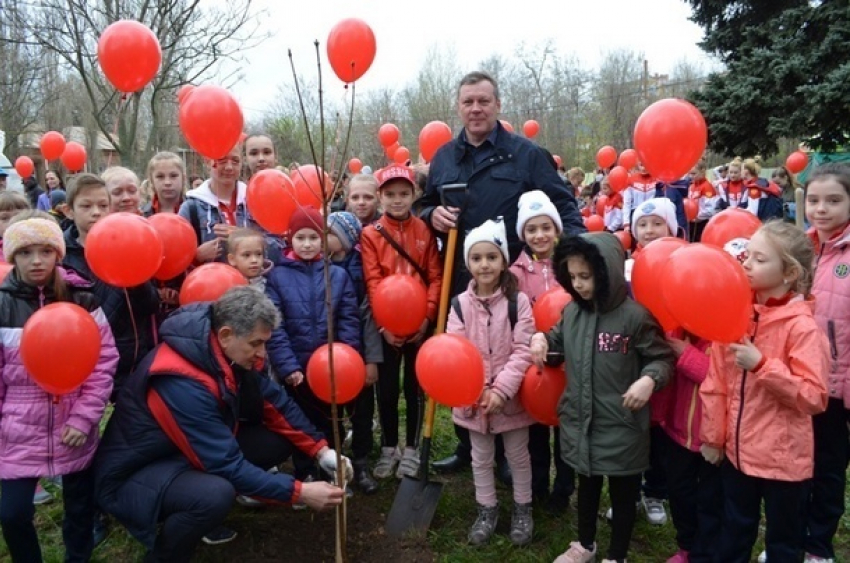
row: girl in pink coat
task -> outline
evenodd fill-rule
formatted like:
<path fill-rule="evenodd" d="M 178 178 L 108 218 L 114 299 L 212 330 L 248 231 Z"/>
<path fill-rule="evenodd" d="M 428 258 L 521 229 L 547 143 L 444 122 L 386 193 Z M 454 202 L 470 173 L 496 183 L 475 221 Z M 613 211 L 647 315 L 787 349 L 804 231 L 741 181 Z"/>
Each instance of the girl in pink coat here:
<path fill-rule="evenodd" d="M 93 547 L 94 487 L 90 465 L 99 440 L 99 424 L 111 391 L 118 357 L 109 325 L 85 281 L 57 266 L 65 254 L 64 236 L 57 223 L 45 212 L 24 212 L 15 218 L 4 234 L 4 258 L 15 267 L 0 285 L 0 524 L 12 561 L 42 561 L 39 542 L 33 522 L 34 514 L 33 497 L 39 477 L 63 475 L 65 562 L 89 561 Z M 58 301 L 71 302 L 89 311 L 100 328 L 101 349 L 98 363 L 88 379 L 76 390 L 61 396 L 50 395 L 38 386 L 24 367 L 19 350 L 23 326 L 30 317 L 43 306 Z"/>
<path fill-rule="evenodd" d="M 531 476 L 528 446 L 528 428 L 533 422 L 520 403 L 517 395 L 526 370 L 532 363 L 528 344 L 534 331 L 534 323 L 528 298 L 517 290 L 516 278 L 508 271 L 509 257 L 505 227 L 500 218 L 496 221 L 488 221 L 469 232 L 464 243 L 464 254 L 467 267 L 472 277 L 468 290 L 460 295 L 449 316 L 447 332 L 464 336 L 474 344 L 484 358 L 485 374 L 485 388 L 476 405 L 453 409 L 453 420 L 458 425 L 469 429 L 472 449 L 472 465 L 478 508 L 478 516 L 468 536 L 470 544 L 480 545 L 488 541 L 497 527 L 498 509 L 493 468 L 495 452 L 495 434 L 502 434 L 505 452 L 513 476 L 514 502 L 509 540 L 517 546 L 529 543 L 533 534 Z M 515 325 L 511 322 L 510 301 L 514 301 L 517 313 Z"/>
<path fill-rule="evenodd" d="M 845 509 L 846 472 L 850 458 L 848 427 L 850 423 L 850 314 L 850 165 L 834 163 L 822 166 L 813 171 L 806 185 L 806 216 L 812 227 L 808 233 L 815 246 L 816 258 L 812 293 L 815 297 L 815 319 L 829 339 L 831 362 L 827 373 L 829 398 L 826 412 L 813 417 L 814 441 L 814 472 L 807 522 L 806 563 L 829 562 L 835 559 L 833 540 Z"/>
<path fill-rule="evenodd" d="M 814 316 L 814 304 L 809 294 L 814 254 L 811 242 L 796 226 L 780 221 L 771 221 L 760 228 L 748 242 L 748 256 L 743 265 L 754 294 L 753 316 L 748 332 L 738 343 L 712 345 L 709 372 L 699 391 L 703 404 L 701 435 L 703 456 L 710 463 L 721 464 L 724 499 L 724 519 L 718 560 L 727 563 L 748 563 L 758 534 L 763 502 L 766 523 L 765 542 L 767 560 L 775 563 L 800 560 L 804 545 L 804 523 L 814 462 L 813 416 L 824 411 L 827 403 L 826 375 L 829 367 L 829 351 L 826 337 L 817 325 Z"/>

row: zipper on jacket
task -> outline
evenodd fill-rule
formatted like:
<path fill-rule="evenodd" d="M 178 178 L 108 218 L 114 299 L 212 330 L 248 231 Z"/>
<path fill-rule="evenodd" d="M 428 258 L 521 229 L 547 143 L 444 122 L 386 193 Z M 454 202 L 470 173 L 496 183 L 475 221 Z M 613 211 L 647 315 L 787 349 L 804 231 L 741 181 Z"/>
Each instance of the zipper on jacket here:
<path fill-rule="evenodd" d="M 736 440 L 735 447 L 736 451 L 737 467 L 739 471 L 743 472 L 740 457 L 740 434 L 744 405 L 745 388 L 748 372 L 748 370 L 742 370 L 742 379 L 740 389 L 740 400 L 739 409 L 736 426 Z M 758 329 L 759 312 L 754 312 L 754 329 L 751 341 L 755 346 L 755 342 Z"/>
<path fill-rule="evenodd" d="M 58 398 L 54 399 L 54 395 L 48 395 L 48 442 L 48 454 L 47 459 L 49 476 L 54 476 L 54 448 L 53 444 L 54 438 L 53 430 L 54 424 L 54 409 Z"/>
<path fill-rule="evenodd" d="M 827 323 L 827 333 L 830 346 L 830 353 L 832 362 L 831 369 L 832 373 L 836 373 L 838 370 L 838 353 L 835 329 L 835 324 L 834 320 L 829 320 Z"/>

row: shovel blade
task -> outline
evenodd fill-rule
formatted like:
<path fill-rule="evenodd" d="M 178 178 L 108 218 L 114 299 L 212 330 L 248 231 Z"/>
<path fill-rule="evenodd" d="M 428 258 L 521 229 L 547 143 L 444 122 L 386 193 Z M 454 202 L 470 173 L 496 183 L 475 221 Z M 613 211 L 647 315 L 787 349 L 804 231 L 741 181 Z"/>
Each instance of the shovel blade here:
<path fill-rule="evenodd" d="M 386 531 L 389 536 L 396 537 L 412 531 L 427 531 L 436 510 L 444 483 L 421 480 L 409 477 L 404 477 L 401 482 L 392 506 L 387 518 Z"/>

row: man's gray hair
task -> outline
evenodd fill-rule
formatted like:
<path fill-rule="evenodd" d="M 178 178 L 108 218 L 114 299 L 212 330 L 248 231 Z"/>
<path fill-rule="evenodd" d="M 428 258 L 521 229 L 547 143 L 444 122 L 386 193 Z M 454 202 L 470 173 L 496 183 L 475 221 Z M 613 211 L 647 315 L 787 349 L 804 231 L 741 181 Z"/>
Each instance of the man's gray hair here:
<path fill-rule="evenodd" d="M 458 99 L 460 95 L 460 89 L 464 86 L 468 86 L 478 84 L 479 82 L 486 81 L 490 82 L 493 86 L 494 98 L 498 101 L 500 100 L 499 87 L 495 78 L 487 72 L 481 71 L 474 71 L 465 75 L 461 80 L 458 86 L 457 93 Z"/>
<path fill-rule="evenodd" d="M 259 324 L 273 330 L 281 323 L 281 315 L 273 303 L 267 296 L 256 289 L 249 286 L 238 286 L 230 289 L 217 301 L 213 305 L 213 330 L 217 331 L 224 326 L 229 326 L 237 337 L 245 337 L 251 334 Z"/>

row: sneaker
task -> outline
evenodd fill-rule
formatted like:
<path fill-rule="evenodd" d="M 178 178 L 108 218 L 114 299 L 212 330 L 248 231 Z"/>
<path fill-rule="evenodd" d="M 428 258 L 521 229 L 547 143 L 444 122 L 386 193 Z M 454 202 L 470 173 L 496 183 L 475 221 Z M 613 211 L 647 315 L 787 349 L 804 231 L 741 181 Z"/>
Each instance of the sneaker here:
<path fill-rule="evenodd" d="M 522 546 L 527 544 L 531 541 L 534 528 L 531 503 L 523 504 L 514 503 L 514 506 L 511 518 L 511 526 L 509 536 L 512 543 L 516 546 Z"/>
<path fill-rule="evenodd" d="M 602 563 L 619 563 L 617 560 L 605 559 L 604 560 L 603 558 Z M 625 563 L 627 563 L 627 559 L 625 559 L 621 560 Z"/>
<path fill-rule="evenodd" d="M 218 545 L 230 542 L 237 537 L 237 532 L 222 525 L 202 537 L 203 542 L 209 545 Z"/>
<path fill-rule="evenodd" d="M 482 505 L 478 505 L 478 516 L 468 535 L 468 540 L 471 545 L 477 546 L 488 542 L 495 530 L 498 520 L 498 505 L 491 507 L 487 507 Z"/>
<path fill-rule="evenodd" d="M 292 509 L 297 511 L 301 511 L 307 509 L 307 505 L 300 501 L 296 501 L 298 502 L 292 503 Z M 315 480 L 312 475 L 308 475 L 302 482 L 307 483 L 313 482 Z"/>
<path fill-rule="evenodd" d="M 34 505 L 42 505 L 46 504 L 51 503 L 54 499 L 53 495 L 42 487 L 40 483 L 38 483 L 34 494 L 33 501 Z"/>
<path fill-rule="evenodd" d="M 406 447 L 398 466 L 396 473 L 396 477 L 400 479 L 406 476 L 416 478 L 419 474 L 420 461 L 418 452 L 415 448 Z"/>
<path fill-rule="evenodd" d="M 594 544 L 593 549 L 589 550 L 584 547 L 578 542 L 572 542 L 568 550 L 559 556 L 554 561 L 554 563 L 594 563 L 596 554 L 596 544 Z"/>
<path fill-rule="evenodd" d="M 386 479 L 392 476 L 394 472 L 399 459 L 401 456 L 398 448 L 388 447 L 382 447 L 380 457 L 374 468 L 373 473 L 374 476 L 379 479 Z"/>
<path fill-rule="evenodd" d="M 56 476 L 43 478 L 43 481 L 59 489 L 63 489 L 62 476 L 60 475 Z"/>
<path fill-rule="evenodd" d="M 666 524 L 668 517 L 662 500 L 649 497 L 645 497 L 642 504 L 646 514 L 647 519 L 650 524 L 659 526 Z"/>
<path fill-rule="evenodd" d="M 766 563 L 767 561 L 767 556 L 766 551 L 762 551 L 759 555 L 757 559 L 758 563 Z"/>
<path fill-rule="evenodd" d="M 680 549 L 679 551 L 667 560 L 667 563 L 689 563 L 689 552 L 685 550 Z"/>
<path fill-rule="evenodd" d="M 804 560 L 804 563 L 834 563 L 835 560 L 832 558 L 825 558 L 807 553 Z"/>
<path fill-rule="evenodd" d="M 259 508 L 265 506 L 265 503 L 247 496 L 242 495 L 238 495 L 236 498 L 237 503 L 238 503 L 242 506 L 250 508 Z"/>

